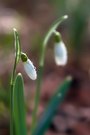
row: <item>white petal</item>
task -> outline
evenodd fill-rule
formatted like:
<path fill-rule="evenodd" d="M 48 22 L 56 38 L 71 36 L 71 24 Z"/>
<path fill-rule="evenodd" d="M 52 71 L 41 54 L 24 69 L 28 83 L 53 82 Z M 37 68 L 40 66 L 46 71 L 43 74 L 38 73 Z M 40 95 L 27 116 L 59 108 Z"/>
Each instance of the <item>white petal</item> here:
<path fill-rule="evenodd" d="M 55 43 L 54 54 L 55 52 L 55 61 L 57 65 L 61 65 L 62 66 L 66 65 L 67 61 L 67 50 L 64 43 L 61 41 L 59 43 Z"/>
<path fill-rule="evenodd" d="M 24 61 L 24 68 L 27 74 L 32 80 L 36 80 L 37 76 L 36 69 L 33 64 L 30 60 L 29 58 L 25 63 Z"/>

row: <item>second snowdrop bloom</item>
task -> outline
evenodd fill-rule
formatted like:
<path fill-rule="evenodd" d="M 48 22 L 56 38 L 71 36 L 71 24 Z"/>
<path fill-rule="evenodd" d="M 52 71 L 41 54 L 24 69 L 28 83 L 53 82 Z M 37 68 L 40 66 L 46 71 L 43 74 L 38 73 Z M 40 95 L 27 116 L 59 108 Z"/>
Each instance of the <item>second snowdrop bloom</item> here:
<path fill-rule="evenodd" d="M 24 68 L 27 74 L 32 80 L 36 80 L 37 78 L 36 68 L 34 66 L 30 59 L 28 59 L 27 55 L 25 53 L 21 53 L 21 59 L 24 65 Z"/>
<path fill-rule="evenodd" d="M 67 64 L 67 51 L 66 47 L 64 43 L 61 39 L 61 37 L 59 33 L 56 33 L 55 37 L 56 41 L 55 42 L 54 49 L 55 61 L 57 65 L 59 65 L 63 66 Z"/>

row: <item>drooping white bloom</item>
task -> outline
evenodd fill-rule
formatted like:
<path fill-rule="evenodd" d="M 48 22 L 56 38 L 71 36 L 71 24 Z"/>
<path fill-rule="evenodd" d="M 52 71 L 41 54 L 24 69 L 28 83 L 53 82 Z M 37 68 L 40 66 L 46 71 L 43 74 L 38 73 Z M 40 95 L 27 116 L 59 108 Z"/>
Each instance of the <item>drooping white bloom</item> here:
<path fill-rule="evenodd" d="M 36 68 L 34 66 L 30 59 L 28 59 L 27 55 L 25 53 L 21 52 L 21 59 L 24 64 L 24 68 L 27 74 L 32 80 L 36 80 L 37 78 Z"/>
<path fill-rule="evenodd" d="M 59 65 L 63 66 L 66 65 L 67 61 L 67 50 L 65 45 L 62 40 L 60 41 L 55 43 L 54 49 L 55 59 L 56 64 Z"/>
<path fill-rule="evenodd" d="M 36 80 L 37 78 L 36 68 L 34 66 L 30 59 L 27 59 L 27 61 L 22 63 L 24 63 L 24 68 L 27 74 L 32 80 Z"/>

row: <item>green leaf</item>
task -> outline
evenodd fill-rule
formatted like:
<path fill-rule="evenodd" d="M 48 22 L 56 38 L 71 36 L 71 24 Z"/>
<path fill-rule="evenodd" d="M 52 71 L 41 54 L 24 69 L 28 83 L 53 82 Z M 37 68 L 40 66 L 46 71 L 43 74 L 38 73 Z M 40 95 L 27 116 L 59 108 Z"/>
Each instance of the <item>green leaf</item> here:
<path fill-rule="evenodd" d="M 19 37 L 17 30 L 14 28 L 13 27 L 15 41 L 15 50 L 16 60 L 17 64 L 20 58 L 21 50 Z"/>
<path fill-rule="evenodd" d="M 37 126 L 34 131 L 33 134 L 34 135 L 44 135 L 45 132 L 48 128 L 51 122 L 52 118 L 53 118 L 58 107 L 63 101 L 69 89 L 71 82 L 72 78 L 71 80 L 71 77 L 67 77 L 60 87 L 59 87 L 54 95 L 50 101 L 48 105 L 41 118 L 37 125 Z"/>
<path fill-rule="evenodd" d="M 14 123 L 15 127 L 15 131 L 16 135 L 27 135 L 26 123 L 26 119 L 25 106 L 24 96 L 24 92 L 23 83 L 24 85 L 22 75 L 19 73 L 16 78 L 15 82 L 14 91 L 13 98 L 14 96 L 13 103 L 14 101 L 13 105 L 14 105 L 13 109 Z"/>

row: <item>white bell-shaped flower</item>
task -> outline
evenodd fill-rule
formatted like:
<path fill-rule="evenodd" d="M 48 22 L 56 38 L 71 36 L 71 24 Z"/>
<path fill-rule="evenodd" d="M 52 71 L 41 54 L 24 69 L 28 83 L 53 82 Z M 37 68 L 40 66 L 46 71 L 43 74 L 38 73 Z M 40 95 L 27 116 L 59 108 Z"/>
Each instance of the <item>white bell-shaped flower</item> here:
<path fill-rule="evenodd" d="M 67 61 L 67 50 L 65 45 L 62 40 L 60 41 L 55 43 L 54 49 L 55 59 L 56 64 L 59 65 L 63 66 L 66 65 Z"/>
<path fill-rule="evenodd" d="M 24 64 L 24 68 L 27 74 L 32 80 L 36 80 L 37 76 L 36 69 L 33 64 L 30 60 L 31 59 L 27 59 L 26 63 L 25 61 Z"/>
<path fill-rule="evenodd" d="M 67 61 L 67 50 L 65 45 L 63 41 L 62 40 L 61 35 L 58 31 L 54 31 L 55 42 L 54 49 L 55 61 L 57 65 L 61 65 L 62 66 L 66 65 Z"/>
<path fill-rule="evenodd" d="M 30 59 L 28 59 L 27 55 L 23 53 L 21 53 L 21 60 L 23 61 L 24 67 L 25 70 L 27 74 L 32 80 L 36 80 L 37 78 L 37 74 L 36 69 Z"/>

